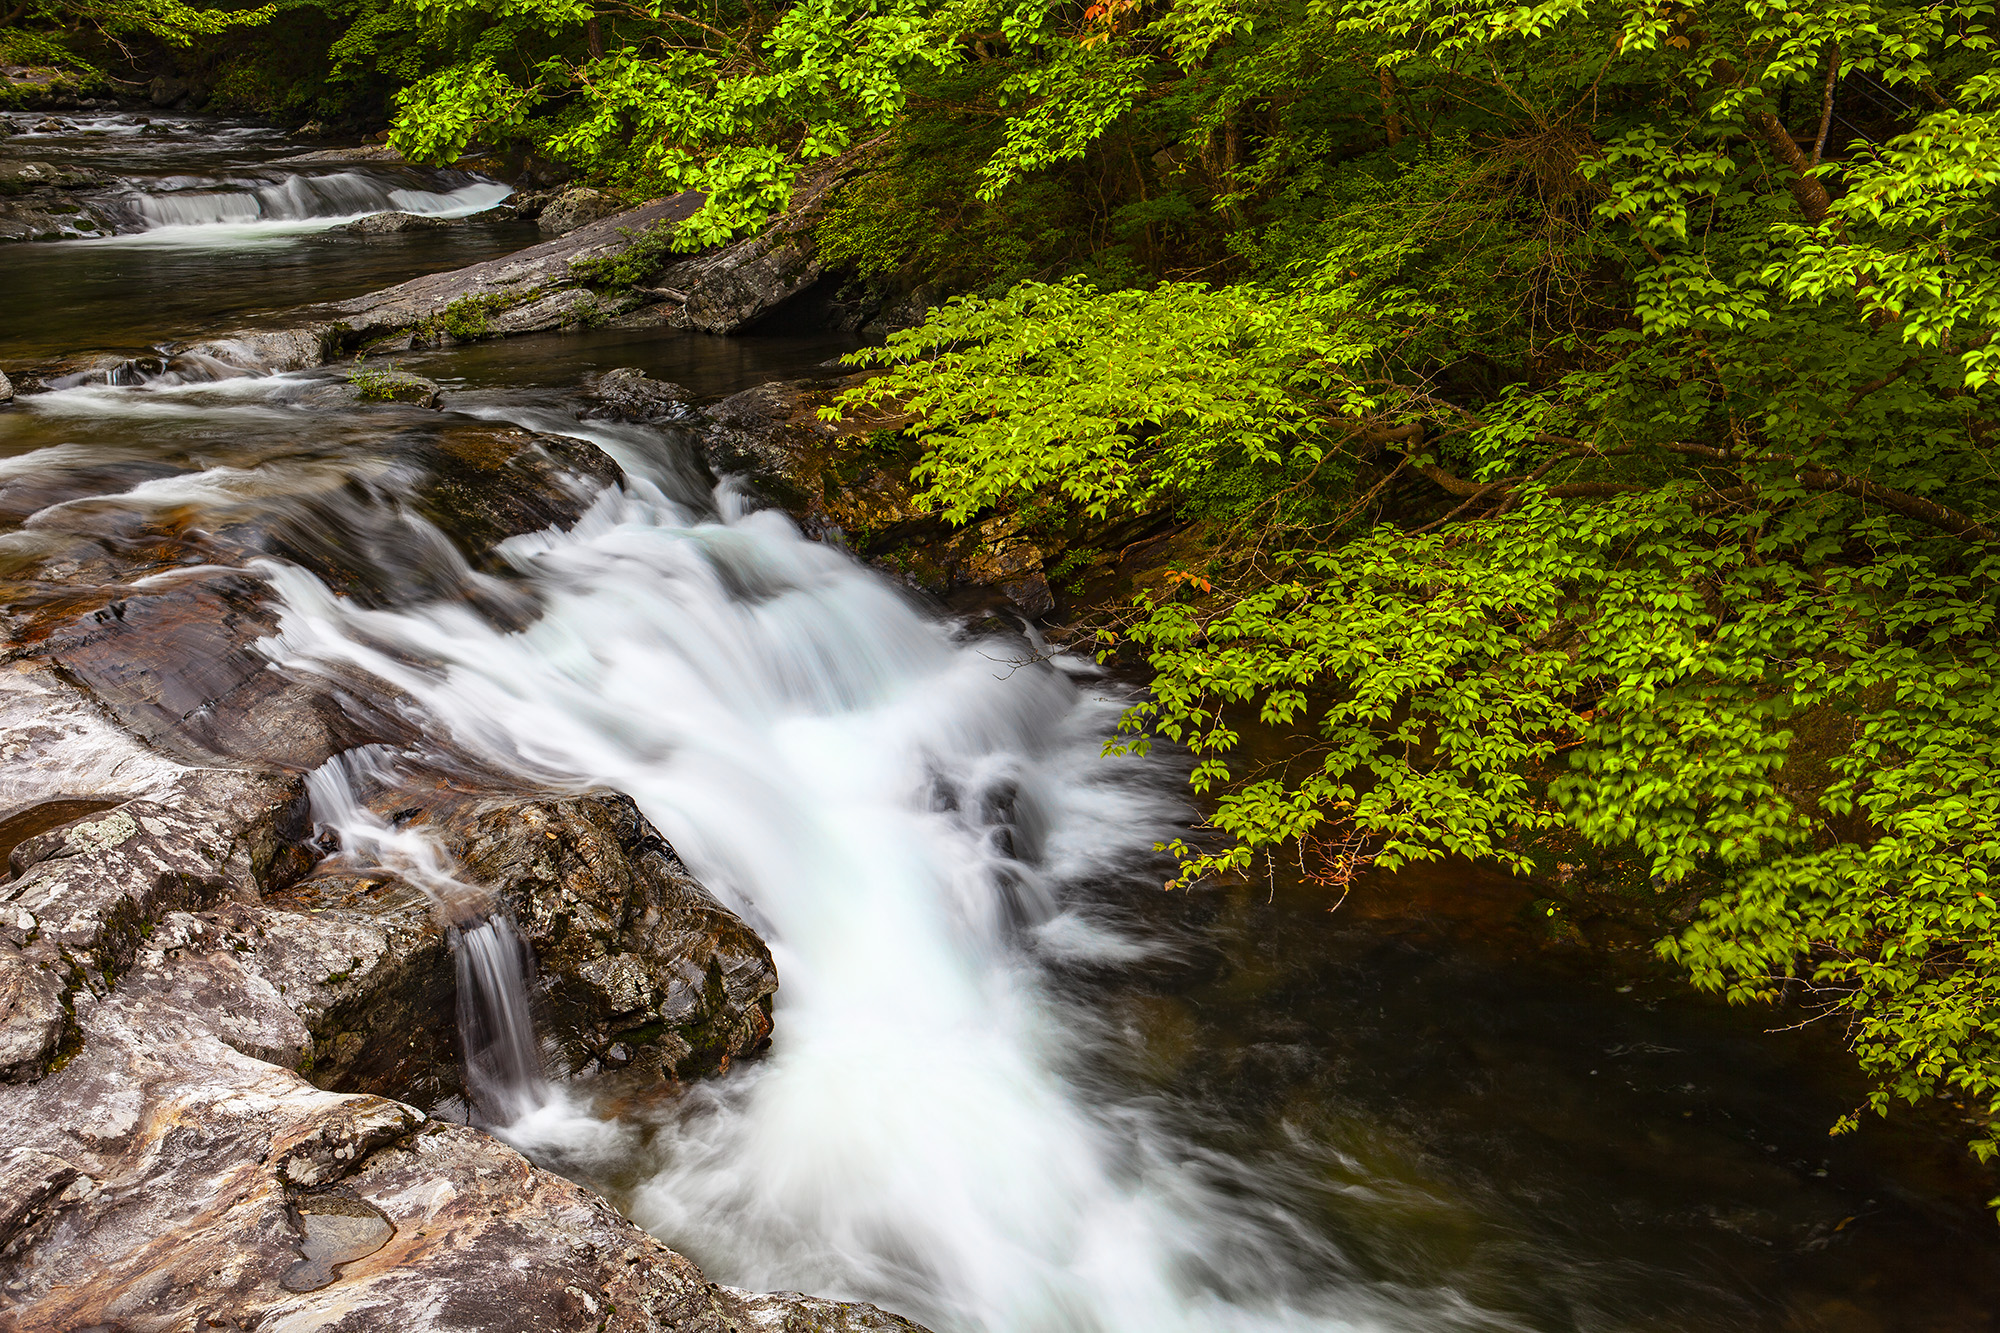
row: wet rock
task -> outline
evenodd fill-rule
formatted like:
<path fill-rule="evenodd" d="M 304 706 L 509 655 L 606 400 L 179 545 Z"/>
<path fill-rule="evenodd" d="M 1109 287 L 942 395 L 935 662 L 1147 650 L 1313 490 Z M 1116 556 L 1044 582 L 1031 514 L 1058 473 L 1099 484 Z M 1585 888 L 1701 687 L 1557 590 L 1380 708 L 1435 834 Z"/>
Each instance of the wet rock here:
<path fill-rule="evenodd" d="M 104 184 L 104 177 L 92 169 L 57 165 L 41 161 L 0 163 L 0 241 L 52 240 L 106 234 L 111 229 L 107 220 L 92 210 L 74 191 Z"/>
<path fill-rule="evenodd" d="M 539 1019 L 555 1055 L 557 1076 L 620 1072 L 622 1085 L 641 1089 L 718 1072 L 767 1044 L 777 978 L 767 949 L 741 920 L 707 893 L 627 797 L 602 796 L 422 801 L 399 810 L 406 823 L 430 827 L 459 864 L 462 880 L 487 891 L 512 918 L 535 955 Z M 463 1095 L 456 1028 L 436 1020 L 457 1010 L 457 972 L 446 928 L 426 895 L 393 875 L 342 870 L 336 864 L 256 903 L 224 902 L 200 911 L 163 912 L 119 982 L 120 994 L 193 1023 L 246 1054 L 298 1070 L 329 1089 L 381 1094 L 430 1108 Z"/>
<path fill-rule="evenodd" d="M 268 900 L 253 913 L 229 906 L 200 916 L 215 957 L 223 950 L 284 997 L 305 1035 L 295 1062 L 269 1057 L 334 1090 L 375 1093 L 429 1108 L 463 1094 L 460 1051 L 455 1023 L 439 1020 L 456 1010 L 456 970 L 447 935 L 424 894 L 394 877 L 321 873 Z"/>
<path fill-rule="evenodd" d="M 297 164 L 371 163 L 397 165 L 403 164 L 405 160 L 399 150 L 387 144 L 365 144 L 356 147 L 319 149 L 273 159 L 275 163 Z"/>
<path fill-rule="evenodd" d="M 17 660 L 0 669 L 0 820 L 11 825 L 41 808 L 67 801 L 108 800 L 115 804 L 142 795 L 157 795 L 167 790 L 187 766 L 156 752 L 110 720 L 91 698 L 41 663 Z"/>
<path fill-rule="evenodd" d="M 708 461 L 717 472 L 746 474 L 781 494 L 805 495 L 815 490 L 812 463 L 815 455 L 833 436 L 833 426 L 819 420 L 808 399 L 824 386 L 812 381 L 772 381 L 744 390 L 702 410 L 701 442 Z"/>
<path fill-rule="evenodd" d="M 366 403 L 404 403 L 434 410 L 442 408 L 443 390 L 436 381 L 392 368 L 377 369 L 360 362 L 341 379 L 316 383 L 289 400 L 292 405 L 313 410 L 339 409 Z"/>
<path fill-rule="evenodd" d="M 466 218 L 444 218 L 401 212 L 388 212 L 372 215 L 347 223 L 334 226 L 319 234 L 318 240 L 365 240 L 412 231 L 442 230 L 466 225 Z"/>
<path fill-rule="evenodd" d="M 442 406 L 442 389 L 435 381 L 403 371 L 360 369 L 349 378 L 361 402 L 401 402 L 432 409 Z"/>
<path fill-rule="evenodd" d="M 83 204 L 70 195 L 48 194 L 29 198 L 0 199 L 0 242 L 64 240 L 108 234 L 109 228 Z"/>
<path fill-rule="evenodd" d="M 395 1233 L 395 1228 L 377 1207 L 357 1198 L 337 1194 L 307 1197 L 296 1204 L 293 1211 L 302 1235 L 302 1259 L 282 1274 L 278 1284 L 288 1292 L 310 1292 L 332 1284 L 340 1267 L 378 1252 Z"/>
<path fill-rule="evenodd" d="M 332 330 L 325 328 L 302 328 L 298 329 L 253 331 L 192 343 L 175 354 L 199 364 L 207 362 L 203 369 L 233 369 L 255 373 L 271 373 L 312 368 L 324 363 L 339 342 Z"/>
<path fill-rule="evenodd" d="M 813 231 L 823 207 L 853 170 L 852 162 L 840 159 L 797 185 L 788 212 L 758 235 L 702 253 L 663 269 L 649 284 L 685 295 L 679 309 L 688 326 L 711 333 L 734 332 L 762 320 L 810 291 L 824 276 Z"/>
<path fill-rule="evenodd" d="M 594 444 L 572 437 L 528 432 L 519 428 L 467 423 L 440 431 L 416 445 L 413 456 L 425 471 L 413 494 L 418 509 L 440 526 L 475 564 L 485 562 L 495 546 L 510 536 L 573 524 L 605 488 L 623 480 L 623 470 Z"/>
<path fill-rule="evenodd" d="M 870 442 L 876 430 L 891 435 L 904 418 L 861 413 L 839 424 L 822 421 L 817 411 L 845 390 L 866 380 L 863 374 L 836 378 L 765 383 L 701 409 L 699 438 L 707 461 L 716 472 L 743 475 L 771 500 L 791 511 L 807 534 L 840 541 L 891 574 L 966 611 L 1005 609 L 1031 617 L 1045 615 L 1055 607 L 1045 568 L 1045 553 L 1012 515 L 992 515 L 972 528 L 954 529 L 917 507 L 905 457 Z"/>
<path fill-rule="evenodd" d="M 962 577 L 966 582 L 993 589 L 1029 616 L 1044 616 L 1054 608 L 1054 600 L 1045 575 L 1043 553 L 1022 531 L 1018 519 L 1011 515 L 1001 515 L 985 521 L 974 528 L 974 539 L 965 552 Z"/>
<path fill-rule="evenodd" d="M 626 367 L 587 377 L 584 382 L 585 392 L 594 402 L 578 414 L 581 419 L 603 419 L 639 422 L 654 422 L 686 414 L 693 395 L 680 385 L 650 378 L 641 369 Z"/>
<path fill-rule="evenodd" d="M 767 1045 L 777 976 L 766 947 L 743 921 L 706 891 L 628 797 L 618 794 L 480 805 L 449 820 L 441 831 L 468 878 L 492 890 L 509 910 L 534 953 L 553 1033 L 562 1050 L 564 1073 L 629 1069 L 632 1079 L 685 1079 L 722 1070 Z"/>
<path fill-rule="evenodd" d="M 536 213 L 537 225 L 542 233 L 553 236 L 564 236 L 584 226 L 625 212 L 625 206 L 618 198 L 610 193 L 586 187 L 573 187 L 557 194 L 539 207 Z"/>
<path fill-rule="evenodd" d="M 536 220 L 550 201 L 557 197 L 558 190 L 523 190 L 509 197 L 502 206 L 508 209 L 518 218 L 524 220 Z"/>
<path fill-rule="evenodd" d="M 163 74 L 155 77 L 148 86 L 148 98 L 153 106 L 163 108 L 172 106 L 189 97 L 190 87 L 187 81 L 175 76 Z"/>
<path fill-rule="evenodd" d="M 0 404 L 11 402 L 14 396 L 14 388 L 4 371 L 0 371 Z"/>
<path fill-rule="evenodd" d="M 754 1293 L 727 1287 L 717 1287 L 716 1300 L 740 1333 L 926 1333 L 922 1326 L 870 1304 L 850 1304 L 794 1293 Z"/>
<path fill-rule="evenodd" d="M 19 1081 L 40 1077 L 57 1057 L 81 990 L 109 988 L 133 966 L 161 919 L 172 912 L 203 908 L 231 897 L 245 902 L 302 874 L 310 858 L 303 854 L 303 786 L 296 778 L 222 770 L 183 772 L 157 800 L 136 800 L 21 841 L 9 857 L 16 877 L 0 887 L 0 1080 Z"/>
<path fill-rule="evenodd" d="M 230 571 L 193 575 L 173 582 L 125 590 L 108 603 L 37 632 L 34 652 L 62 669 L 126 727 L 157 750 L 188 764 L 203 765 L 249 760 L 307 770 L 339 751 L 385 736 L 351 716 L 323 683 L 292 679 L 278 672 L 256 644 L 277 631 L 278 619 L 264 582 L 253 574 Z"/>

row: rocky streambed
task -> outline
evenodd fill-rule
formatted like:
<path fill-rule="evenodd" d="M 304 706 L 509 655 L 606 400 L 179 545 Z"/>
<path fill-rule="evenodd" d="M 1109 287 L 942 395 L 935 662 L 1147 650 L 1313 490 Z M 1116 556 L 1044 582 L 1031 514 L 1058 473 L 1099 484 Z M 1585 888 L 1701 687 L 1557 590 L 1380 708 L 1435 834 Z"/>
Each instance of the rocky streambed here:
<path fill-rule="evenodd" d="M 19 1330 L 246 1328 L 914 1329 L 872 1307 L 722 1288 L 592 1194 L 467 1123 L 493 1114 L 465 1083 L 457 936 L 483 918 L 504 920 L 529 950 L 539 1061 L 549 1076 L 628 1106 L 665 1098 L 768 1047 L 778 974 L 757 932 L 704 888 L 628 796 L 463 765 L 370 767 L 355 760 L 417 738 L 395 688 L 280 673 L 264 647 L 279 625 L 258 561 L 277 557 L 378 605 L 423 589 L 484 598 L 484 610 L 518 625 L 535 610 L 493 570 L 508 539 L 571 527 L 625 472 L 589 441 L 501 424 L 421 419 L 439 397 L 394 376 L 384 419 L 368 420 L 360 387 L 340 377 L 304 381 L 262 409 L 262 435 L 222 473 L 277 472 L 318 425 L 341 437 L 271 488 L 124 503 L 154 484 L 214 477 L 197 439 L 183 451 L 28 442 L 0 479 L 0 502 L 15 525 L 6 567 L 10 646 L 0 683 L 0 1104 L 0 1312 Z M 205 384 L 314 366 L 350 347 L 381 351 L 570 323 L 595 298 L 570 276 L 575 261 L 607 255 L 686 204 L 667 200 L 475 268 L 420 279 L 274 327 L 245 330 L 140 358 L 88 354 L 11 367 L 0 401 L 21 393 Z M 765 248 L 681 278 L 702 301 L 654 299 L 644 318 L 734 327 L 816 278 L 809 259 L 767 263 Z M 107 187 L 103 171 L 28 163 L 9 168 L 7 217 L 43 236 L 43 213 L 81 218 L 83 234 L 114 226 L 59 190 Z M 328 793 L 432 852 L 429 877 L 377 849 L 345 848 L 326 822 Z M 630 376 L 595 401 L 600 416 L 659 415 L 660 387 Z"/>
<path fill-rule="evenodd" d="M 537 962 L 536 1004 L 550 1072 L 627 1100 L 666 1096 L 765 1047 L 778 979 L 764 943 L 700 885 L 630 799 L 614 792 L 532 791 L 492 773 L 410 773 L 357 794 L 401 830 L 423 830 L 483 901 L 443 904 L 421 879 L 339 855 L 316 820 L 305 778 L 336 754 L 412 734 L 381 706 L 357 710 L 334 686 L 281 676 L 255 646 L 275 625 L 262 584 L 243 567 L 259 551 L 291 551 L 361 595 L 370 570 L 341 560 L 356 511 L 304 510 L 190 532 L 163 514 L 54 538 L 9 582 L 13 643 L 0 685 L 0 837 L 10 865 L 0 910 L 0 1310 L 19 1329 L 351 1328 L 914 1328 L 873 1309 L 723 1290 L 585 1189 L 540 1169 L 466 1120 L 452 913 L 499 912 L 517 923 Z M 470 567 L 512 534 L 572 523 L 619 467 L 581 440 L 463 427 L 413 444 L 420 493 Z M 376 1222 L 307 1292 L 288 1273 L 316 1253 L 316 1222 L 334 1203 Z M 89 467 L 9 485 L 13 510 L 46 513 L 64 485 L 90 487 Z"/>

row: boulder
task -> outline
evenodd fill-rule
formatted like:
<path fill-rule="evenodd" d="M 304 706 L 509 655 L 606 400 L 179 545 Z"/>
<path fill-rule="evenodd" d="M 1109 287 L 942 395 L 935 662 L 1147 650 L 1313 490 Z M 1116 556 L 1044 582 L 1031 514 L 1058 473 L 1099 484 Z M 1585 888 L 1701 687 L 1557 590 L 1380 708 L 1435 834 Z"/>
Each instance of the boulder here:
<path fill-rule="evenodd" d="M 189 97 L 190 87 L 187 81 L 176 76 L 163 74 L 154 78 L 148 86 L 148 99 L 154 107 L 170 107 Z"/>
<path fill-rule="evenodd" d="M 620 1093 L 672 1089 L 689 1079 L 721 1072 L 768 1044 L 777 978 L 768 951 L 746 924 L 708 894 L 629 799 L 619 794 L 458 799 L 396 790 L 379 793 L 404 826 L 429 828 L 457 863 L 460 878 L 512 919 L 534 955 L 538 1020 L 557 1078 L 615 1075 Z M 336 859 L 302 880 L 287 861 L 288 886 L 259 899 L 218 889 L 199 901 L 150 899 L 127 914 L 143 942 L 127 946 L 115 978 L 120 995 L 160 1006 L 249 1055 L 299 1071 L 327 1089 L 385 1095 L 429 1109 L 465 1095 L 456 1025 L 436 1019 L 457 1012 L 457 970 L 444 911 L 420 889 L 387 872 L 354 870 Z M 120 816 L 122 809 L 78 825 L 87 829 Z"/>
<path fill-rule="evenodd" d="M 52 820 L 35 813 L 75 802 L 95 803 L 98 808 L 167 791 L 186 767 L 152 749 L 108 718 L 95 700 L 42 663 L 18 659 L 0 668 L 0 837 L 8 854 L 21 839 L 76 816 Z"/>
<path fill-rule="evenodd" d="M 15 877 L 0 887 L 0 1081 L 23 1081 L 40 1077 L 59 1056 L 80 991 L 104 992 L 132 967 L 158 921 L 169 912 L 206 908 L 229 898 L 249 902 L 301 875 L 311 859 L 300 849 L 304 830 L 304 788 L 298 778 L 221 770 L 182 773 L 158 799 L 136 800 L 19 841 L 8 858 Z"/>
<path fill-rule="evenodd" d="M 0 1116 L 13 1128 L 0 1155 L 0 1321 L 19 1333 L 67 1333 L 99 1327 L 146 1333 L 193 1328 L 395 1328 L 411 1333 L 461 1333 L 502 1328 L 644 1333 L 736 1333 L 735 1311 L 756 1310 L 756 1327 L 914 1330 L 914 1325 L 808 1298 L 752 1296 L 714 1289 L 692 1263 L 635 1227 L 590 1191 L 539 1168 L 481 1131 L 435 1120 L 386 1098 L 329 1093 L 160 1011 L 116 997 L 79 1004 L 84 1047 L 62 1070 L 29 1087 L 0 1088 Z M 788 1306 L 807 1318 L 837 1323 L 785 1323 Z"/>
<path fill-rule="evenodd" d="M 274 163 L 287 164 L 336 164 L 367 163 L 401 165 L 405 160 L 399 150 L 387 144 L 366 144 L 354 147 L 311 150 L 274 159 Z"/>
<path fill-rule="evenodd" d="M 47 241 L 92 237 L 110 233 L 110 228 L 77 199 L 68 195 L 51 193 L 25 198 L 0 198 L 0 242 Z"/>
<path fill-rule="evenodd" d="M 573 187 L 559 193 L 540 206 L 536 214 L 538 230 L 550 236 L 563 236 L 584 226 L 625 212 L 625 206 L 617 197 L 607 192 L 587 187 Z"/>
<path fill-rule="evenodd" d="M 411 231 L 440 230 L 464 226 L 467 220 L 463 217 L 447 218 L 400 212 L 385 212 L 364 217 L 351 222 L 330 227 L 314 238 L 320 240 L 370 240 Z"/>
<path fill-rule="evenodd" d="M 110 223 L 91 209 L 74 191 L 104 184 L 103 174 L 87 168 L 61 166 L 42 161 L 0 162 L 0 241 L 52 240 L 108 234 Z"/>
<path fill-rule="evenodd" d="M 838 424 L 821 420 L 818 409 L 867 377 L 863 374 L 817 380 L 769 381 L 701 409 L 699 438 L 706 461 L 716 473 L 742 475 L 771 500 L 789 510 L 811 536 L 842 541 L 883 570 L 966 611 L 1001 609 L 1033 617 L 1045 615 L 1055 607 L 1042 550 L 1013 516 L 993 515 L 972 528 L 953 529 L 917 507 L 905 457 L 867 444 L 874 431 L 900 427 L 904 418 L 859 413 Z"/>
<path fill-rule="evenodd" d="M 628 797 L 612 794 L 484 803 L 450 819 L 442 832 L 467 878 L 491 890 L 512 916 L 535 955 L 553 1034 L 561 1049 L 562 1075 L 623 1070 L 648 1083 L 669 1082 L 721 1071 L 768 1045 L 777 976 L 768 950 L 743 921 L 706 891 Z"/>
<path fill-rule="evenodd" d="M 14 396 L 14 387 L 4 372 L 0 370 L 0 404 L 11 402 Z"/>
<path fill-rule="evenodd" d="M 354 388 L 358 400 L 366 402 L 400 402 L 436 410 L 442 406 L 442 388 L 435 381 L 403 371 L 358 368 L 349 376 L 349 384 Z"/>
<path fill-rule="evenodd" d="M 787 213 L 756 235 L 685 259 L 663 269 L 650 284 L 683 295 L 678 309 L 687 326 L 713 333 L 737 331 L 768 317 L 783 306 L 806 295 L 824 276 L 813 231 L 823 207 L 854 169 L 854 161 L 839 159 L 797 184 Z"/>
<path fill-rule="evenodd" d="M 578 412 L 579 419 L 654 422 L 688 414 L 692 393 L 678 384 L 653 379 L 637 368 L 625 367 L 589 376 L 584 379 L 584 391 L 593 403 Z"/>
<path fill-rule="evenodd" d="M 250 573 L 220 569 L 132 589 L 109 589 L 111 600 L 47 627 L 37 626 L 32 651 L 88 691 L 105 710 L 156 750 L 190 765 L 212 765 L 245 760 L 305 770 L 352 746 L 397 735 L 358 722 L 323 682 L 286 678 L 255 645 L 279 629 L 264 580 Z"/>
<path fill-rule="evenodd" d="M 623 480 L 622 468 L 594 444 L 573 437 L 530 432 L 516 427 L 458 421 L 412 445 L 411 457 L 424 471 L 413 495 L 417 508 L 447 533 L 473 564 L 488 564 L 494 547 L 511 536 L 574 523 L 605 488 Z"/>

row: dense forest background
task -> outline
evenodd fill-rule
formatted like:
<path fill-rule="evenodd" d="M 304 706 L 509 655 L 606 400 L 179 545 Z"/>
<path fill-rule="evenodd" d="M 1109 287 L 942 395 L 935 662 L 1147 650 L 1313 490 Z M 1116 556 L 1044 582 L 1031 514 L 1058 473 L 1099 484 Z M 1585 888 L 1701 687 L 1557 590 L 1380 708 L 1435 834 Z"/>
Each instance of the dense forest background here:
<path fill-rule="evenodd" d="M 1359 870 L 1457 856 L 1552 878 L 1582 866 L 1602 890 L 1657 904 L 1664 952 L 1703 986 L 1843 1026 L 1875 1085 L 1874 1109 L 1943 1099 L 1985 1159 L 2000 1149 L 2000 763 L 2000 499 L 1993 376 L 2000 367 L 2000 77 L 1991 4 L 1411 0 L 696 0 L 685 8 L 586 0 L 285 0 L 259 9 L 193 10 L 173 0 L 23 0 L 4 16 L 0 59 L 60 66 L 81 86 L 179 79 L 208 107 L 367 132 L 387 123 L 407 156 L 444 162 L 474 144 L 516 147 L 632 198 L 694 188 L 708 203 L 633 263 L 762 227 L 807 179 L 842 178 L 812 225 L 822 257 L 864 280 L 952 298 L 866 359 L 884 369 L 845 404 L 898 408 L 931 505 L 955 523 L 1001 512 L 1070 537 L 1169 512 L 1193 535 L 1181 567 L 1095 627 L 1107 649 L 1143 657 L 1154 683 L 1124 739 L 1185 745 L 1214 804 L 1212 838 L 1183 848 L 1182 881 L 1286 860 L 1337 890 Z M 1281 762 L 1244 759 L 1254 729 L 1283 733 Z"/>

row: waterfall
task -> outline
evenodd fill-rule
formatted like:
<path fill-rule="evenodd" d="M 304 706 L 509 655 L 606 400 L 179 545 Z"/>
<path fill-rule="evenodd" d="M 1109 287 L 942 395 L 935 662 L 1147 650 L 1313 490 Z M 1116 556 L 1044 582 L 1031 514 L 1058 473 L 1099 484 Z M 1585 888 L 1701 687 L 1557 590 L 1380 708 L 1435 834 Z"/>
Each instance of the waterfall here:
<path fill-rule="evenodd" d="M 457 1011 L 468 1101 L 483 1123 L 507 1125 L 536 1115 L 553 1101 L 540 1053 L 531 1000 L 532 959 L 525 942 L 485 890 L 462 879 L 449 854 L 424 827 L 398 827 L 371 810 L 361 797 L 362 790 L 394 787 L 400 779 L 385 747 L 368 746 L 336 756 L 307 777 L 315 824 L 337 836 L 344 859 L 360 868 L 393 874 L 425 893 L 449 936 L 457 973 Z"/>
<path fill-rule="evenodd" d="M 719 1281 L 874 1300 L 952 1333 L 1162 1333 L 1227 1330 L 1496 1327 L 1448 1293 L 1386 1292 L 1360 1280 L 1333 1240 L 1299 1214 L 1315 1185 L 1280 1179 L 1188 1140 L 1165 1108 L 1141 1100 L 1105 1101 L 1092 1072 L 1123 1040 L 1087 1007 L 1066 1002 L 1043 981 L 1049 960 L 1105 964 L 1140 950 L 1076 892 L 1087 884 L 1159 884 L 1153 844 L 1182 820 L 1171 770 L 1100 754 L 1126 696 L 1085 659 L 1040 659 L 1008 637 L 965 639 L 839 550 L 804 540 L 785 516 L 691 489 L 672 435 L 571 421 L 626 465 L 630 486 L 607 494 L 571 531 L 516 539 L 501 550 L 542 610 L 524 629 L 500 629 L 461 601 L 367 610 L 289 565 L 265 564 L 283 619 L 267 651 L 290 669 L 388 683 L 422 707 L 434 746 L 554 784 L 607 783 L 630 793 L 708 885 L 765 934 L 781 974 L 772 1052 L 695 1091 L 645 1135 L 619 1139 L 628 1209 Z M 503 1130 L 534 1157 L 574 1150 L 583 1119 Z"/>
<path fill-rule="evenodd" d="M 270 179 L 243 178 L 221 179 L 180 177 L 146 183 L 145 189 L 111 196 L 107 206 L 144 228 L 272 221 L 333 220 L 392 210 L 438 216 L 462 215 L 494 205 L 513 191 L 507 186 L 458 173 L 440 173 L 443 189 L 426 188 L 408 172 L 394 175 L 354 171 L 321 176 L 278 175 Z"/>
<path fill-rule="evenodd" d="M 533 965 L 526 945 L 504 915 L 490 915 L 452 932 L 458 984 L 457 1012 L 469 1100 L 485 1120 L 502 1125 L 519 1121 L 548 1102 L 548 1090 L 530 1002 L 529 978 Z"/>

